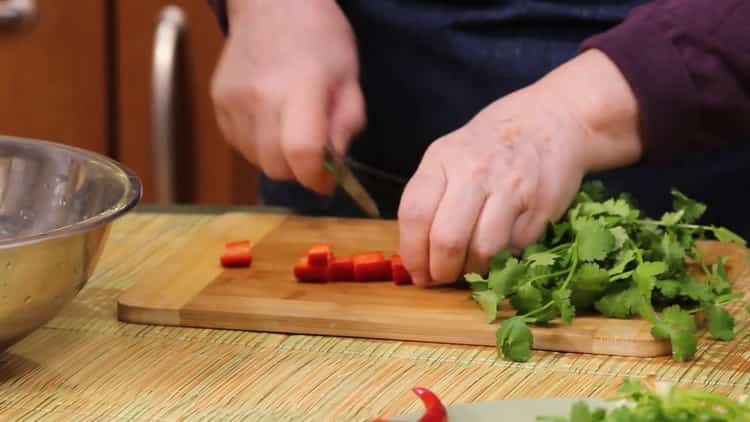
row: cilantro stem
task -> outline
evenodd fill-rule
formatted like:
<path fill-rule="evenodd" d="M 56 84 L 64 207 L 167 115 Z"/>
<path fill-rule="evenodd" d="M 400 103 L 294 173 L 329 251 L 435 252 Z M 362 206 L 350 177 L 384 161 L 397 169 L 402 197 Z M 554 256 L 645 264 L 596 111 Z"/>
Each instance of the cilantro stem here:
<path fill-rule="evenodd" d="M 561 290 L 567 288 L 577 268 L 579 259 L 576 244 L 574 244 L 573 247 L 572 265 L 571 266 L 567 277 L 560 288 Z"/>
<path fill-rule="evenodd" d="M 567 272 L 568 274 L 565 280 L 561 286 L 560 291 L 566 288 L 572 279 L 575 272 L 577 268 L 579 259 L 576 246 L 577 246 L 576 242 L 572 242 L 570 246 L 571 246 L 572 250 L 572 263 L 569 269 L 561 271 L 561 273 Z M 532 316 L 542 312 L 548 309 L 555 304 L 553 299 L 544 305 L 525 314 L 520 317 L 524 318 L 528 318 Z"/>
<path fill-rule="evenodd" d="M 543 279 L 557 276 L 562 275 L 568 273 L 568 270 L 561 270 L 559 271 L 547 274 L 542 274 L 528 279 L 526 282 L 530 283 L 531 282 Z"/>
<path fill-rule="evenodd" d="M 640 219 L 635 222 L 645 225 L 648 225 L 664 227 L 674 227 L 687 229 L 698 230 L 709 230 L 711 227 L 699 225 L 683 223 L 669 224 L 664 223 L 654 220 L 650 220 Z"/>
<path fill-rule="evenodd" d="M 647 315 L 641 315 L 654 324 L 657 322 L 658 318 L 651 302 L 643 293 L 640 294 L 643 305 L 641 311 Z M 642 265 L 644 263 L 642 254 L 640 250 L 633 240 L 629 238 L 628 241 L 631 247 L 631 250 L 634 252 L 638 265 Z"/>
<path fill-rule="evenodd" d="M 568 248 L 574 243 L 572 242 L 568 242 L 561 244 L 551 248 L 546 251 L 551 253 L 554 252 L 558 252 L 558 251 L 563 249 Z"/>

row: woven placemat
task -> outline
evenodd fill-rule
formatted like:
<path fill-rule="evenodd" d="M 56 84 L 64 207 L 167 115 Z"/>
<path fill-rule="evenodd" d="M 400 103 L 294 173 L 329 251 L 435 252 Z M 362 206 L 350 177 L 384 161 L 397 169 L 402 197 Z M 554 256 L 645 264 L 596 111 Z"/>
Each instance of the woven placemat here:
<path fill-rule="evenodd" d="M 140 420 L 367 421 L 377 416 L 399 414 L 422 408 L 409 389 L 417 384 L 431 388 L 449 404 L 507 398 L 548 397 L 605 397 L 613 393 L 625 377 L 644 377 L 653 373 L 659 379 L 739 397 L 750 384 L 750 348 L 747 316 L 737 308 L 737 337 L 732 342 L 718 342 L 705 338 L 700 340 L 696 360 L 679 364 L 668 358 L 647 359 L 536 352 L 529 363 L 515 363 L 498 359 L 494 348 L 453 346 L 311 336 L 293 336 L 248 332 L 133 325 L 116 321 L 116 297 L 133 283 L 139 273 L 159 265 L 169 248 L 178 248 L 212 216 L 208 215 L 160 214 L 129 214 L 115 224 L 96 273 L 85 289 L 58 317 L 0 356 L 0 418 L 32 420 Z"/>

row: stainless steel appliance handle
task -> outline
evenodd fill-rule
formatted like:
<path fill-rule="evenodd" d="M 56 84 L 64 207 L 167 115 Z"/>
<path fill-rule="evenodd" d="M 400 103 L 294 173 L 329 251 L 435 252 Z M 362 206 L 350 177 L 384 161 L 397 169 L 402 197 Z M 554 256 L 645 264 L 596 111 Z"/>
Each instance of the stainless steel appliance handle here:
<path fill-rule="evenodd" d="M 13 28 L 31 23 L 36 17 L 36 5 L 35 0 L 0 0 L 0 28 Z"/>
<path fill-rule="evenodd" d="M 171 5 L 166 7 L 160 12 L 155 31 L 152 62 L 152 86 L 151 119 L 152 151 L 154 159 L 154 173 L 156 181 L 156 197 L 158 203 L 171 203 L 175 201 L 176 192 L 174 163 L 175 133 L 175 105 L 178 57 L 180 39 L 186 26 L 186 16 L 182 9 L 176 6 Z"/>

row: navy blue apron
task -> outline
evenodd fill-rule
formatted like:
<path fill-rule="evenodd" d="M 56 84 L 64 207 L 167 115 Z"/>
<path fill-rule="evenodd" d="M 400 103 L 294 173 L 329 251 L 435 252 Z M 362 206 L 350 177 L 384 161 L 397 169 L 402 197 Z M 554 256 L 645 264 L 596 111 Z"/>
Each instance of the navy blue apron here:
<path fill-rule="evenodd" d="M 436 139 L 460 127 L 485 106 L 498 98 L 533 82 L 574 55 L 581 41 L 592 34 L 604 31 L 622 21 L 629 11 L 646 0 L 550 0 L 546 1 L 474 0 L 340 0 L 340 5 L 349 19 L 357 36 L 361 68 L 361 81 L 366 101 L 368 126 L 353 142 L 350 154 L 358 161 L 408 179 L 415 170 L 427 146 Z M 647 213 L 656 216 L 671 206 L 670 188 L 674 186 L 707 203 L 709 209 L 703 221 L 727 226 L 750 237 L 750 226 L 743 197 L 750 191 L 749 167 L 750 145 L 741 143 L 710 155 L 681 160 L 677 165 L 635 166 L 590 176 L 604 181 L 610 190 L 632 192 Z M 362 217 L 362 213 L 342 191 L 330 197 L 319 196 L 294 183 L 273 181 L 261 176 L 260 191 L 265 204 L 287 207 L 300 214 Z M 373 195 L 386 218 L 395 218 L 403 185 L 365 173 L 357 172 L 362 182 Z"/>

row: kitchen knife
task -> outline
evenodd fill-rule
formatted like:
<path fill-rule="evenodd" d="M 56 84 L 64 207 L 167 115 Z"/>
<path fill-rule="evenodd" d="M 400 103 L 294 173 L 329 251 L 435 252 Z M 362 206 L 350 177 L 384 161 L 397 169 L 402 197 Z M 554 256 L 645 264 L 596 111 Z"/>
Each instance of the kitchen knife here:
<path fill-rule="evenodd" d="M 324 164 L 333 177 L 337 184 L 341 186 L 370 218 L 380 218 L 380 212 L 375 202 L 352 172 L 342 157 L 336 153 L 330 145 L 327 145 L 325 149 Z"/>

